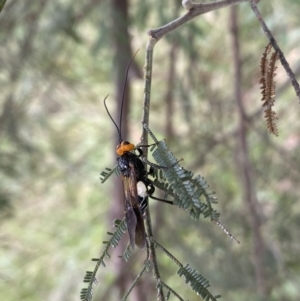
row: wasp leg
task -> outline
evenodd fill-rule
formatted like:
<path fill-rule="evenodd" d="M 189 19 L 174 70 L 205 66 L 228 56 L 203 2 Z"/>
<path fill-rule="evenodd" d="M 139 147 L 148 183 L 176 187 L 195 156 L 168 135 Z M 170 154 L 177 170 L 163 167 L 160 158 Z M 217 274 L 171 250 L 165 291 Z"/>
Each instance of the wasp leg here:
<path fill-rule="evenodd" d="M 163 202 L 169 204 L 173 205 L 173 202 L 171 201 L 159 198 L 153 196 L 154 191 L 155 193 L 155 188 L 151 180 L 147 178 L 143 178 L 139 183 L 142 182 L 144 185 L 143 190 L 144 191 L 139 190 L 139 194 L 138 192 L 140 198 L 147 196 L 155 200 Z M 143 204 L 143 207 L 141 207 L 145 210 L 148 204 L 148 199 L 147 201 L 147 205 Z M 140 201 L 140 204 L 142 204 L 142 201 Z M 146 192 L 145 190 L 146 188 Z M 143 195 L 142 193 L 143 192 Z"/>
<path fill-rule="evenodd" d="M 158 198 L 153 196 L 149 196 L 150 198 L 155 200 L 159 201 L 172 205 L 174 204 L 173 201 L 171 201 L 163 199 Z"/>
<path fill-rule="evenodd" d="M 155 142 L 157 143 L 147 144 L 149 145 L 144 145 L 138 144 L 136 148 L 139 149 L 143 147 L 146 147 L 144 148 L 149 147 L 159 144 L 158 143 L 160 142 Z"/>
<path fill-rule="evenodd" d="M 148 196 L 150 196 L 155 192 L 155 188 L 151 180 L 146 177 L 144 177 L 141 181 L 143 182 L 146 187 L 147 192 Z"/>

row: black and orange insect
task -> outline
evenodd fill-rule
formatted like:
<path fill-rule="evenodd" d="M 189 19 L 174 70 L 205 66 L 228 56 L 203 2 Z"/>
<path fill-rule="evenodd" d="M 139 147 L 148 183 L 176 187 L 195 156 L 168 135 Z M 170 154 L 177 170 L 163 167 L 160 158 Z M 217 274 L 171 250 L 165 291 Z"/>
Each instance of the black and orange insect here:
<path fill-rule="evenodd" d="M 127 68 L 126 73 L 122 99 L 119 127 L 116 123 L 109 112 L 105 102 L 108 96 L 105 97 L 104 101 L 104 105 L 109 116 L 113 122 L 119 134 L 119 144 L 117 147 L 116 152 L 118 156 L 117 159 L 118 168 L 121 174 L 124 188 L 125 198 L 125 214 L 128 232 L 129 234 L 130 244 L 133 250 L 135 245 L 142 249 L 146 244 L 146 236 L 143 218 L 143 213 L 148 204 L 148 197 L 153 194 L 155 189 L 151 181 L 148 176 L 151 172 L 146 170 L 144 164 L 140 158 L 143 153 L 140 148 L 136 148 L 134 144 L 123 140 L 121 136 L 121 126 L 124 97 L 127 81 L 128 71 L 134 55 Z M 135 153 L 136 150 L 138 154 Z"/>

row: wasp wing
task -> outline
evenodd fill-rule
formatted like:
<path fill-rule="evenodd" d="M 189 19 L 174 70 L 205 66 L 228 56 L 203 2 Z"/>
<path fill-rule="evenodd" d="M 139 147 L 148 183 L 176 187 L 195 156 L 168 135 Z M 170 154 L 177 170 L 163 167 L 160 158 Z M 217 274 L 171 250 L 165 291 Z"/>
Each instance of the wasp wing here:
<path fill-rule="evenodd" d="M 125 214 L 129 236 L 132 249 L 134 249 L 135 244 L 141 249 L 145 247 L 146 242 L 146 238 L 144 224 L 142 214 L 140 207 L 138 194 L 137 191 L 136 172 L 135 174 L 134 164 L 129 163 L 130 169 L 129 177 L 122 175 L 125 195 Z"/>

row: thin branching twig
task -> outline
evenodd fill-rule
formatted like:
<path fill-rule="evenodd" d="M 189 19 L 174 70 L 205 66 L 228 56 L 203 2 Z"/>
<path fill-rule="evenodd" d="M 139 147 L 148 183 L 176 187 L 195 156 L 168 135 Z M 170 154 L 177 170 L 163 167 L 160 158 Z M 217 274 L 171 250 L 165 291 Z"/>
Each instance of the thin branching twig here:
<path fill-rule="evenodd" d="M 148 31 L 148 35 L 157 40 L 157 41 L 167 34 L 173 31 L 179 27 L 193 19 L 198 16 L 206 13 L 212 11 L 222 8 L 248 1 L 248 0 L 223 0 L 214 2 L 201 4 L 188 1 L 183 1 L 183 5 L 188 11 L 186 14 L 171 22 L 159 28 Z"/>
<path fill-rule="evenodd" d="M 150 94 L 151 90 L 152 70 L 153 53 L 155 44 L 159 40 L 165 35 L 173 31 L 184 24 L 198 16 L 207 12 L 248 1 L 246 0 L 225 0 L 202 4 L 192 2 L 188 0 L 183 0 L 183 6 L 189 11 L 181 17 L 159 28 L 147 31 L 150 36 L 150 38 L 148 42 L 146 51 L 144 94 L 144 107 L 142 123 L 148 126 L 149 122 Z M 156 259 L 155 246 L 161 248 L 168 256 L 172 255 L 167 253 L 165 249 L 153 240 L 150 214 L 148 208 L 146 211 L 146 229 L 148 237 L 148 259 L 153 265 L 153 273 L 156 280 L 158 295 L 158 300 L 164 300 L 164 293 L 159 271 Z M 278 54 L 282 64 L 289 75 L 297 95 L 300 100 L 300 90 L 299 85 L 284 56 L 261 17 L 258 11 L 256 4 L 259 0 L 247 0 L 250 1 L 251 7 L 258 19 L 269 39 L 273 47 Z M 141 144 L 146 145 L 148 144 L 147 132 L 143 128 L 143 133 L 141 139 Z M 185 273 L 198 276 L 197 272 L 190 270 L 187 266 L 187 271 L 184 271 Z M 147 149 L 144 149 L 144 154 L 147 159 Z M 226 230 L 229 234 L 233 238 L 231 234 Z M 205 299 L 206 293 L 203 296 Z"/>
<path fill-rule="evenodd" d="M 149 118 L 150 98 L 152 75 L 153 49 L 156 43 L 155 39 L 150 38 L 147 44 L 144 71 L 144 97 L 143 112 L 142 123 L 149 125 Z M 148 243 L 148 260 L 150 260 L 153 266 L 153 275 L 155 279 L 157 284 L 161 282 L 160 274 L 157 262 L 155 248 L 153 243 L 149 238 Z M 145 229 L 148 237 L 152 237 L 153 235 L 151 221 L 151 216 L 148 207 L 145 212 L 146 219 L 145 222 Z M 165 300 L 164 294 L 162 286 L 157 285 L 158 294 L 157 295 L 157 299 L 163 301 Z M 143 127 L 143 133 L 141 138 L 141 142 L 144 146 L 148 144 L 148 134 Z M 143 148 L 144 156 L 147 160 L 148 148 Z"/>
<path fill-rule="evenodd" d="M 135 279 L 132 283 L 132 284 L 125 294 L 121 301 L 123 301 L 127 300 L 127 298 L 138 281 L 141 277 L 145 271 L 147 266 L 145 262 L 144 264 L 138 275 L 137 275 Z"/>
<path fill-rule="evenodd" d="M 151 240 L 154 244 L 154 245 L 162 250 L 171 260 L 177 264 L 180 268 L 184 266 L 170 253 L 170 252 L 155 240 L 153 239 L 155 238 L 151 238 Z"/>
<path fill-rule="evenodd" d="M 287 74 L 288 75 L 293 86 L 297 96 L 300 102 L 300 87 L 295 77 L 295 75 L 291 69 L 283 53 L 277 43 L 271 32 L 268 28 L 263 19 L 260 13 L 254 0 L 249 0 L 251 7 L 257 18 L 262 28 L 269 40 L 274 50 L 275 50 L 279 57 L 279 59 Z"/>
<path fill-rule="evenodd" d="M 181 301 L 185 301 L 181 296 L 170 287 L 165 283 L 163 282 L 161 282 L 161 285 L 164 287 L 171 293 L 179 300 Z"/>

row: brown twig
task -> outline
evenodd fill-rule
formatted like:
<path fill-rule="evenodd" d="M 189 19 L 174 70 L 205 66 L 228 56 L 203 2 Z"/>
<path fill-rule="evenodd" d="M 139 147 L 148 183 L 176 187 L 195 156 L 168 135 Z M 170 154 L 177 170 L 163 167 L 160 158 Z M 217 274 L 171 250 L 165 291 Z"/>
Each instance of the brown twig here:
<path fill-rule="evenodd" d="M 152 74 L 153 51 L 156 43 L 155 39 L 150 38 L 147 44 L 146 49 L 146 53 L 144 71 L 144 96 L 143 111 L 142 124 L 149 124 L 149 113 L 151 88 Z M 153 267 L 153 275 L 156 281 L 157 287 L 157 300 L 165 300 L 163 288 L 160 284 L 161 283 L 161 279 L 157 260 L 155 247 L 153 242 L 151 239 L 153 237 L 153 233 L 151 220 L 151 216 L 148 207 L 145 212 L 146 217 L 145 222 L 145 226 L 147 235 L 150 239 L 147 239 L 148 243 L 148 260 L 152 263 Z M 147 132 L 143 126 L 143 133 L 141 139 L 141 144 L 146 145 L 148 144 L 148 136 Z M 143 148 L 145 158 L 147 158 L 148 148 Z"/>
<path fill-rule="evenodd" d="M 247 206 L 249 215 L 249 221 L 253 234 L 253 259 L 256 277 L 257 289 L 261 296 L 262 297 L 266 297 L 265 265 L 263 259 L 265 255 L 265 243 L 262 236 L 261 223 L 255 182 L 253 180 L 255 176 L 250 157 L 250 147 L 248 139 L 247 120 L 245 112 L 245 106 L 243 100 L 243 95 L 241 89 L 243 72 L 242 74 L 241 54 L 239 38 L 239 28 L 238 15 L 236 7 L 232 7 L 230 17 L 230 27 L 232 44 L 234 72 L 234 97 L 236 101 L 238 109 L 239 121 L 239 130 L 237 138 L 237 149 L 238 155 L 237 160 L 237 164 L 241 176 L 240 179 L 242 185 L 243 197 Z"/>
<path fill-rule="evenodd" d="M 261 60 L 261 76 L 260 83 L 261 83 L 263 107 L 265 107 L 265 117 L 267 125 L 268 131 L 278 137 L 278 131 L 277 126 L 275 120 L 277 119 L 275 111 L 272 110 L 275 100 L 275 88 L 276 84 L 275 83 L 274 78 L 276 74 L 275 72 L 277 68 L 276 65 L 276 61 L 278 58 L 278 53 L 274 52 L 271 54 L 270 59 L 268 57 L 270 53 L 271 49 L 271 44 L 267 44 L 269 45 L 266 47 Z"/>
<path fill-rule="evenodd" d="M 182 1 L 184 7 L 189 10 L 186 14 L 179 18 L 157 29 L 149 30 L 147 34 L 156 39 L 157 41 L 167 34 L 184 24 L 198 16 L 206 13 L 212 11 L 232 5 L 233 5 L 248 1 L 246 0 L 223 0 L 219 1 L 210 3 L 201 4 L 188 1 Z"/>
<path fill-rule="evenodd" d="M 269 40 L 274 50 L 275 50 L 279 57 L 279 59 L 286 72 L 289 77 L 299 100 L 300 102 L 300 87 L 295 77 L 295 75 L 291 69 L 283 53 L 279 47 L 271 32 L 270 31 L 262 18 L 256 4 L 254 0 L 249 0 L 251 7 L 257 18 L 260 24 Z"/>

